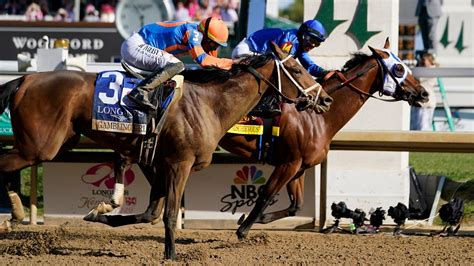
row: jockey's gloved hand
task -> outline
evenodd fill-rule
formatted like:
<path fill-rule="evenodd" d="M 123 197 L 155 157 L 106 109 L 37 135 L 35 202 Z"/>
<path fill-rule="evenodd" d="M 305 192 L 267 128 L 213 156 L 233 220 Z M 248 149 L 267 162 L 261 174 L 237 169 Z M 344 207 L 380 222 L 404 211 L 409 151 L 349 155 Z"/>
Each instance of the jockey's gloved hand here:
<path fill-rule="evenodd" d="M 316 82 L 320 83 L 324 81 L 324 79 L 329 72 L 330 74 L 330 71 L 328 70 L 325 70 L 321 71 L 320 75 L 316 77 Z"/>
<path fill-rule="evenodd" d="M 246 61 L 247 57 L 241 57 L 232 59 L 233 60 L 233 64 L 238 64 L 236 65 L 241 64 L 246 64 Z"/>
<path fill-rule="evenodd" d="M 323 70 L 321 73 L 320 77 L 317 78 L 323 78 L 328 74 L 329 74 L 330 71 L 328 70 Z"/>

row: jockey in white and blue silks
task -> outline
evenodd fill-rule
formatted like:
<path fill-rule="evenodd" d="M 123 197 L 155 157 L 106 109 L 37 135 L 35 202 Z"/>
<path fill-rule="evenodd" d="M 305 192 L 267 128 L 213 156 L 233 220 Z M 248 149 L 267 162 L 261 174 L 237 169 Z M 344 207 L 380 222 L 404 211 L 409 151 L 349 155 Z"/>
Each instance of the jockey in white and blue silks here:
<path fill-rule="evenodd" d="M 232 53 L 232 58 L 236 59 L 244 56 L 262 54 L 271 52 L 269 42 L 272 41 L 278 45 L 284 51 L 292 55 L 299 60 L 302 65 L 312 76 L 320 78 L 324 77 L 329 72 L 316 64 L 307 53 L 317 47 L 326 40 L 326 31 L 323 25 L 317 20 L 308 20 L 301 25 L 298 29 L 293 29 L 285 30 L 277 28 L 269 28 L 260 30 L 253 33 L 239 43 L 234 49 Z M 254 110 L 256 114 L 262 111 L 273 113 L 279 113 L 280 111 L 278 104 L 276 104 L 273 97 L 266 97 Z M 260 110 L 260 108 L 265 110 Z"/>

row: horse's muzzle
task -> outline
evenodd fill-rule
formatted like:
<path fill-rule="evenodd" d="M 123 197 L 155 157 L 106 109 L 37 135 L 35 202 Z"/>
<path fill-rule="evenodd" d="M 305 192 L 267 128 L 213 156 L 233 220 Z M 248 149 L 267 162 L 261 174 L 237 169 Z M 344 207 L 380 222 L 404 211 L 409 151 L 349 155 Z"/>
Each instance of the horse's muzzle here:
<path fill-rule="evenodd" d="M 424 88 L 420 86 L 417 90 L 418 92 L 417 94 L 413 94 L 409 95 L 411 96 L 408 100 L 409 104 L 416 107 L 421 107 L 423 102 L 424 103 L 425 103 L 429 101 L 429 93 Z"/>
<path fill-rule="evenodd" d="M 330 107 L 333 102 L 333 98 L 332 97 L 328 95 L 320 96 L 320 97 L 317 102 L 313 109 L 319 114 L 326 112 L 330 110 Z"/>

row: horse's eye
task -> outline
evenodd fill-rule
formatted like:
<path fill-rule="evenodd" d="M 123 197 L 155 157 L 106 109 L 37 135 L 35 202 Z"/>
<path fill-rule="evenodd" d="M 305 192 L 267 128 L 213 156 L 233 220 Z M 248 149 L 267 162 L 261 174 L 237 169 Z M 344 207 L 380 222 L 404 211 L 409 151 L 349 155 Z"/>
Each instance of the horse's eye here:
<path fill-rule="evenodd" d="M 293 72 L 298 75 L 302 73 L 301 69 L 296 69 L 298 68 L 294 69 L 294 71 Z"/>
<path fill-rule="evenodd" d="M 402 78 L 405 72 L 405 70 L 402 64 L 396 64 L 393 68 L 393 69 L 392 73 L 398 78 Z"/>

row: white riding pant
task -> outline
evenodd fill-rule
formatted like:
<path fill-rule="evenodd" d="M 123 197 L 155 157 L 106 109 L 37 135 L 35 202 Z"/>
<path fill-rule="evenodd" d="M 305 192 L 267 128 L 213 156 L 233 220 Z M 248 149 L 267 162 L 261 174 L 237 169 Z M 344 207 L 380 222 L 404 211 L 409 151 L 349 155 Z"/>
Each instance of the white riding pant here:
<path fill-rule="evenodd" d="M 253 51 L 252 52 L 246 38 L 245 38 L 233 49 L 232 54 L 232 58 L 235 59 L 242 57 L 254 55 L 258 55 L 260 54 Z"/>
<path fill-rule="evenodd" d="M 181 61 L 175 57 L 175 56 L 165 51 L 149 45 L 145 43 L 142 37 L 138 33 L 134 33 L 126 40 L 124 42 L 121 47 L 121 53 L 122 59 L 126 61 L 129 64 L 135 67 L 143 70 L 152 71 L 156 71 L 163 68 L 170 63 L 177 63 Z"/>

